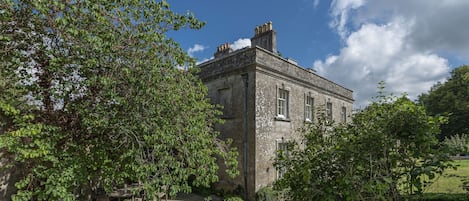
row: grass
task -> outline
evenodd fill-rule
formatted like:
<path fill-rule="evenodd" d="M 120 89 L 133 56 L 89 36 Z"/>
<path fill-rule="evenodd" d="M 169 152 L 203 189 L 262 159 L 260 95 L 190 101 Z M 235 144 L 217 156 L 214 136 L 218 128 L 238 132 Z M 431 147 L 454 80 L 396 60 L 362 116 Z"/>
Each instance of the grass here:
<path fill-rule="evenodd" d="M 465 178 L 469 180 L 469 160 L 458 160 L 453 163 L 458 166 L 457 170 L 449 169 L 445 170 L 445 171 L 442 175 L 438 176 L 433 180 L 434 182 L 429 186 L 425 188 L 425 193 L 447 193 L 452 194 L 463 193 L 467 193 L 462 187 L 462 182 L 461 180 Z"/>

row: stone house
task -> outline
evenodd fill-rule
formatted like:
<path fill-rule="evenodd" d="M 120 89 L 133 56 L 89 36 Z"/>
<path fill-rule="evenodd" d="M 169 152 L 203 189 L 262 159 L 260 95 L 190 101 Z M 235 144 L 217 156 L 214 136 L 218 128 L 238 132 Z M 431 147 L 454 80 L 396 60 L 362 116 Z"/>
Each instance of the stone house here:
<path fill-rule="evenodd" d="M 226 175 L 220 172 L 222 181 L 217 185 L 222 187 L 247 189 L 248 198 L 253 199 L 257 190 L 269 185 L 278 178 L 282 176 L 282 172 L 277 171 L 273 166 L 273 160 L 276 150 L 285 148 L 286 141 L 299 139 L 297 129 L 315 120 L 315 107 L 324 107 L 327 118 L 340 122 L 349 122 L 353 104 L 353 96 L 352 91 L 316 74 L 314 70 L 303 68 L 293 61 L 279 56 L 276 45 L 276 32 L 272 28 L 272 23 L 270 22 L 255 28 L 255 32 L 251 40 L 251 47 L 233 51 L 227 43 L 218 47 L 213 59 L 198 65 L 201 71 L 199 75 L 208 88 L 208 96 L 212 102 L 223 106 L 223 114 L 224 124 L 215 126 L 223 138 L 231 138 L 239 153 L 239 164 L 240 176 L 234 179 L 227 179 Z"/>

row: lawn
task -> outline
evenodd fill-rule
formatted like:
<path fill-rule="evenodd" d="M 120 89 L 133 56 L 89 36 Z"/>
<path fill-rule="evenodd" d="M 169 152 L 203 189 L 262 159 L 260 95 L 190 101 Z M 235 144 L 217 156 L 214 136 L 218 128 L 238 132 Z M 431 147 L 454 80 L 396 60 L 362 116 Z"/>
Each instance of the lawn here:
<path fill-rule="evenodd" d="M 458 166 L 457 170 L 449 169 L 445 171 L 442 175 L 437 177 L 431 185 L 425 188 L 425 193 L 466 193 L 466 191 L 462 188 L 462 184 L 461 179 L 465 178 L 469 180 L 469 160 L 457 160 L 453 163 Z"/>

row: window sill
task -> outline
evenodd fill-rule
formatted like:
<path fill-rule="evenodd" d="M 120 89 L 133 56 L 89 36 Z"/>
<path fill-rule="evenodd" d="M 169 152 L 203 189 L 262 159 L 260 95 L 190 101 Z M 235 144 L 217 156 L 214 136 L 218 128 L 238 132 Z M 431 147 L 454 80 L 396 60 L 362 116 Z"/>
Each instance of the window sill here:
<path fill-rule="evenodd" d="M 291 122 L 291 120 L 287 118 L 280 116 L 278 116 L 274 118 L 277 122 L 278 121 Z"/>

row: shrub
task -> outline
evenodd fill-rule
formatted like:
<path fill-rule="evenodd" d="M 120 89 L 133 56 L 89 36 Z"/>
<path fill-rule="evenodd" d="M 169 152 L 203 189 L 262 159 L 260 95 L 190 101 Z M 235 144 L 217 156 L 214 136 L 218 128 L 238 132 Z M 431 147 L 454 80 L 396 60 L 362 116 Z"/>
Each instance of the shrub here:
<path fill-rule="evenodd" d="M 362 111 L 354 114 L 353 122 L 347 125 L 335 124 L 326 120 L 323 114 L 317 115 L 319 119 L 314 124 L 310 124 L 300 131 L 303 138 L 300 142 L 293 141 L 287 148 L 288 154 L 278 152 L 274 164 L 277 169 L 283 169 L 287 170 L 283 177 L 275 182 L 274 187 L 286 190 L 286 198 L 297 201 L 320 200 L 398 200 L 401 194 L 407 195 L 422 194 L 426 184 L 424 178 L 432 179 L 446 169 L 452 166 L 445 146 L 441 146 L 436 137 L 439 132 L 439 125 L 444 122 L 445 118 L 428 116 L 423 107 L 417 105 L 404 96 L 400 97 L 390 97 L 382 96 Z"/>
<path fill-rule="evenodd" d="M 451 148 L 451 149 L 454 153 L 452 154 L 469 155 L 469 135 L 467 134 L 457 134 L 455 135 L 448 137 L 450 138 L 445 138 L 444 143 L 445 144 L 449 147 Z"/>
<path fill-rule="evenodd" d="M 225 198 L 224 197 L 224 201 L 243 201 L 243 199 L 241 197 L 237 196 L 229 196 Z"/>
<path fill-rule="evenodd" d="M 256 201 L 278 201 L 280 193 L 279 192 L 275 190 L 270 187 L 265 187 L 256 192 Z"/>

